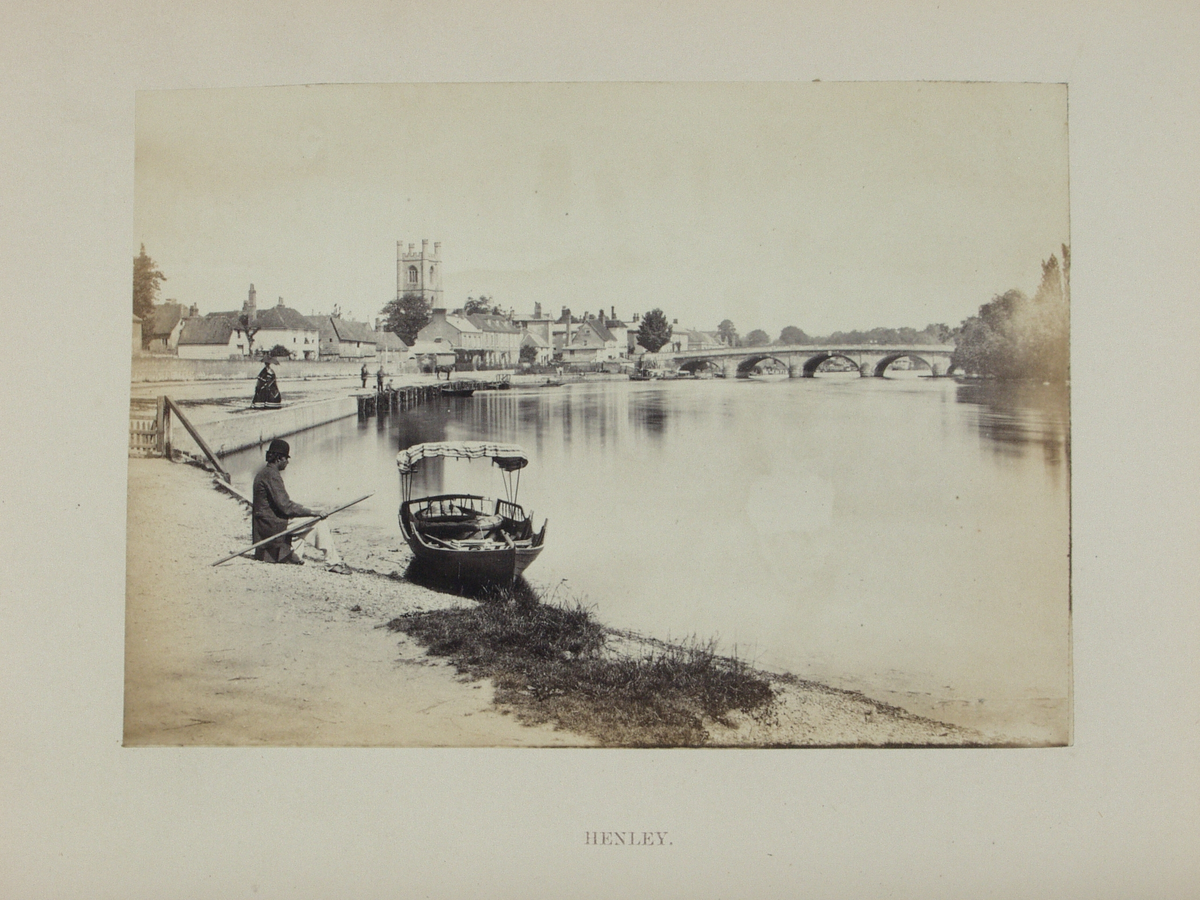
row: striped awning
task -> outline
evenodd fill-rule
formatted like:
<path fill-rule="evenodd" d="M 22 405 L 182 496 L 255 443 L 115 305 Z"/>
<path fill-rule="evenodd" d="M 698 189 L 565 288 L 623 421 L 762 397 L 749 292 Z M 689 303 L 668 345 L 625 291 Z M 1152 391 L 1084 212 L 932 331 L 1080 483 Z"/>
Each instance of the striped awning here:
<path fill-rule="evenodd" d="M 397 455 L 397 464 L 400 474 L 411 474 L 420 461 L 427 458 L 480 459 L 488 458 L 507 472 L 524 468 L 528 463 L 528 458 L 522 448 L 516 445 L 474 441 L 465 442 L 441 442 L 421 443 L 400 451 Z"/>

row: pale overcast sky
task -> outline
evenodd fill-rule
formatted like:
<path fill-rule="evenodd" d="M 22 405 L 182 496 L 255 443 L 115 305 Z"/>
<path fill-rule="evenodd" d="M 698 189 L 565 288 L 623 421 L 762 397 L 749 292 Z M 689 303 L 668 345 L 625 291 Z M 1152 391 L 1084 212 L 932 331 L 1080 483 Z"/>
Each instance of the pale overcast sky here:
<path fill-rule="evenodd" d="M 1066 86 L 1059 85 L 924 83 L 356 85 L 144 92 L 137 95 L 134 254 L 142 242 L 168 278 L 161 296 L 199 305 L 201 312 L 239 308 L 252 281 L 261 306 L 283 301 L 306 314 L 341 306 L 344 315 L 370 321 L 396 292 L 396 242 L 440 241 L 446 304 L 452 307 L 481 292 L 523 313 L 539 302 L 552 313 L 615 307 L 621 318 L 658 306 L 685 326 L 711 329 L 727 317 L 743 332 L 797 325 L 813 335 L 856 328 L 957 324 L 995 294 L 1016 287 L 1032 294 L 1040 278 L 1040 262 L 1068 242 Z"/>

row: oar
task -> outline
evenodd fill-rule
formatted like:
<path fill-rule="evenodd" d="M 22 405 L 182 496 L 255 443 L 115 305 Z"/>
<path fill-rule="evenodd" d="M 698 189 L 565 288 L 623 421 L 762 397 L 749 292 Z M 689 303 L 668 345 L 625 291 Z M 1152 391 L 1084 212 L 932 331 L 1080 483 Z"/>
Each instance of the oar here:
<path fill-rule="evenodd" d="M 374 495 L 368 494 L 329 512 L 289 527 L 280 532 L 237 552 L 218 560 L 210 565 L 216 566 L 235 558 L 246 554 L 268 543 L 293 534 L 311 529 L 315 524 Z"/>

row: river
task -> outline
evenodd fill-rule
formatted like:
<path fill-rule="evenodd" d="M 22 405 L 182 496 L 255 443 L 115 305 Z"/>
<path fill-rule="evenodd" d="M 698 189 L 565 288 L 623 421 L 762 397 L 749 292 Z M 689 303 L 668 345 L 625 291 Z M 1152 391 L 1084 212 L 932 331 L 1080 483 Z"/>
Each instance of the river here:
<path fill-rule="evenodd" d="M 345 539 L 395 547 L 403 543 L 396 524 L 399 485 L 393 458 L 398 449 L 421 441 L 482 439 L 520 443 L 532 458 L 522 477 L 520 502 L 550 523 L 545 550 L 526 576 L 556 599 L 584 601 L 607 624 L 665 638 L 717 638 L 721 647 L 768 669 L 787 671 L 1018 743 L 1064 743 L 1069 733 L 1070 662 L 1068 405 L 1065 388 L 984 384 L 899 375 L 869 379 L 832 374 L 811 379 L 577 383 L 556 388 L 482 392 L 363 422 L 349 419 L 294 435 L 286 478 L 293 498 L 327 507 L 374 490 L 376 497 L 338 517 Z M 496 496 L 500 473 L 487 463 L 437 462 L 427 468 L 414 494 L 464 488 Z M 226 458 L 236 483 L 248 488 L 262 448 Z"/>

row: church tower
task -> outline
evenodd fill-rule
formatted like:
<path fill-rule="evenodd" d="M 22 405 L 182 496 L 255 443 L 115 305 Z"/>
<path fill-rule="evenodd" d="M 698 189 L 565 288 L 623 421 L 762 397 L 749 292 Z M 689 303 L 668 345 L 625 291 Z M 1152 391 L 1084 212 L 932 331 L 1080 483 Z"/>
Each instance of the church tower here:
<path fill-rule="evenodd" d="M 422 240 L 420 250 L 416 250 L 414 244 L 408 243 L 406 252 L 401 242 L 397 241 L 397 300 L 406 294 L 420 294 L 432 308 L 442 308 L 442 286 L 440 256 L 440 242 L 434 242 L 432 252 L 429 249 L 430 240 Z"/>

